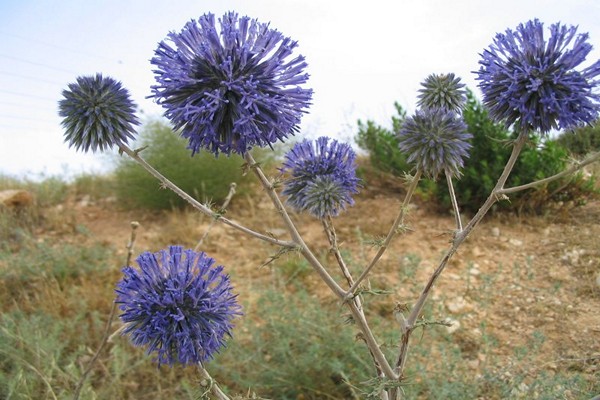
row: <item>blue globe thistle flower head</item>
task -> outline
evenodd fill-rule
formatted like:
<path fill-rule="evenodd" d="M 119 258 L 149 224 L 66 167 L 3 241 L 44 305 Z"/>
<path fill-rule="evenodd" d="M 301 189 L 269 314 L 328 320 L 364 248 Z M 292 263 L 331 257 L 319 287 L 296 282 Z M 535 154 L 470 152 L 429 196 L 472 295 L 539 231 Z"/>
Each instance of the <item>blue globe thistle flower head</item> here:
<path fill-rule="evenodd" d="M 460 176 L 460 171 L 464 165 L 464 159 L 469 156 L 469 149 L 473 146 L 467 141 L 473 136 L 467 132 L 467 126 L 463 120 L 452 111 L 441 109 L 431 109 L 427 108 L 423 110 L 418 110 L 415 114 L 405 120 L 398 135 L 399 147 L 407 156 L 408 163 L 414 162 L 418 168 L 427 176 L 435 178 L 442 172 L 456 176 Z"/>
<path fill-rule="evenodd" d="M 520 25 L 514 31 L 509 29 L 503 34 L 497 34 L 492 45 L 481 54 L 480 69 L 476 72 L 483 95 L 483 102 L 488 108 L 491 116 L 498 121 L 504 120 L 507 127 L 514 125 L 519 131 L 539 131 L 542 135 L 553 129 L 569 129 L 594 122 L 597 118 L 600 110 L 599 97 L 595 90 L 600 72 L 600 60 L 581 70 L 574 69 L 583 62 L 593 47 L 588 42 L 588 33 L 576 35 L 577 27 L 572 26 L 568 27 L 557 23 L 550 26 L 550 35 L 547 41 L 544 36 L 543 24 L 536 19 Z"/>
<path fill-rule="evenodd" d="M 350 145 L 333 140 L 327 137 L 321 137 L 314 141 L 305 140 L 296 144 L 286 155 L 281 169 L 283 173 L 288 173 L 292 176 L 284 182 L 284 187 L 282 194 L 288 196 L 287 203 L 298 211 L 306 211 L 317 218 L 322 219 L 328 216 L 337 216 L 348 205 L 354 205 L 352 195 L 358 193 L 359 183 L 355 170 L 355 161 L 356 155 Z"/>
<path fill-rule="evenodd" d="M 419 93 L 417 105 L 421 108 L 439 108 L 460 113 L 466 102 L 466 97 L 465 84 L 461 83 L 461 79 L 452 72 L 447 74 L 430 74 L 421 85 L 423 88 L 419 90 L 420 94 Z"/>
<path fill-rule="evenodd" d="M 136 259 L 139 269 L 128 266 L 123 269 L 123 279 L 118 282 L 116 292 L 122 313 L 120 317 L 126 326 L 124 333 L 130 335 L 132 342 L 138 346 L 147 346 L 147 354 L 156 353 L 158 363 L 172 365 L 177 362 L 183 364 L 195 364 L 211 359 L 225 344 L 225 336 L 231 336 L 232 319 L 241 314 L 241 308 L 238 304 L 230 283 L 229 276 L 223 273 L 223 266 L 215 266 L 215 260 L 209 257 L 203 252 L 198 253 L 192 250 L 185 250 L 180 246 L 172 246 L 156 253 L 144 252 Z"/>
<path fill-rule="evenodd" d="M 156 66 L 155 77 L 157 84 L 152 87 L 153 96 L 165 109 L 165 115 L 189 142 L 192 155 L 204 148 L 215 154 L 244 153 L 254 146 L 265 147 L 296 133 L 302 116 L 310 105 L 313 90 L 300 87 L 308 80 L 308 74 L 303 73 L 307 65 L 302 55 L 290 58 L 297 43 L 267 25 L 229 11 L 219 21 L 220 28 L 216 27 L 214 14 L 207 14 L 187 23 L 180 33 L 170 33 L 165 41 L 160 42 L 151 61 Z"/>
<path fill-rule="evenodd" d="M 131 99 L 128 91 L 117 81 L 110 77 L 104 77 L 101 73 L 94 76 L 86 76 L 78 77 L 76 82 L 68 85 L 68 89 L 62 92 L 64 99 L 59 101 L 59 115 L 64 118 L 61 123 L 65 130 L 65 142 L 69 142 L 69 146 L 85 152 L 98 150 L 102 151 L 120 143 L 125 145 L 129 139 L 133 139 L 135 131 L 134 125 L 139 125 L 139 121 L 135 114 L 136 105 Z"/>

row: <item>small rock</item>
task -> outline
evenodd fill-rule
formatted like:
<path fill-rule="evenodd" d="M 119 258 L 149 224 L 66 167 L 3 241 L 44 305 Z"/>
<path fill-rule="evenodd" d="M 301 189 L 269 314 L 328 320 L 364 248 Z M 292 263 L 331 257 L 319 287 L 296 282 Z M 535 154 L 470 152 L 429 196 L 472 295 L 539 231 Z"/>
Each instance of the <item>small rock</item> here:
<path fill-rule="evenodd" d="M 480 257 L 483 253 L 481 249 L 477 246 L 474 246 L 471 252 L 473 257 Z"/>
<path fill-rule="evenodd" d="M 446 305 L 447 309 L 452 313 L 455 314 L 459 312 L 465 308 L 467 304 L 465 299 L 461 296 L 459 296 L 449 301 Z"/>
<path fill-rule="evenodd" d="M 482 273 L 481 272 L 479 268 L 479 264 L 475 263 L 470 267 L 469 274 L 473 276 L 478 276 Z"/>
<path fill-rule="evenodd" d="M 580 256 L 585 254 L 585 250 L 581 250 L 575 249 L 571 251 L 566 251 L 562 257 L 561 255 L 561 260 L 563 264 L 572 266 L 576 266 L 579 265 L 580 257 Z"/>
<path fill-rule="evenodd" d="M 84 195 L 79 201 L 77 205 L 82 208 L 84 208 L 90 206 L 92 202 L 91 200 L 91 196 L 89 195 Z"/>
<path fill-rule="evenodd" d="M 600 272 L 599 272 L 596 277 L 596 284 L 600 289 Z"/>
<path fill-rule="evenodd" d="M 21 209 L 33 205 L 33 196 L 30 192 L 23 190 L 9 189 L 11 190 L 6 190 L 0 191 L 0 205 L 16 209 Z"/>
<path fill-rule="evenodd" d="M 450 325 L 446 327 L 446 329 L 449 334 L 453 334 L 454 333 L 459 329 L 460 329 L 461 325 L 459 321 L 455 319 L 450 318 L 446 318 L 445 322 L 449 323 Z"/>
<path fill-rule="evenodd" d="M 551 232 L 550 228 L 545 228 L 543 231 L 543 235 L 545 236 L 549 236 Z"/>
<path fill-rule="evenodd" d="M 509 243 L 514 246 L 521 246 L 523 245 L 523 241 L 518 239 L 511 238 L 510 240 L 509 238 Z"/>
<path fill-rule="evenodd" d="M 458 274 L 452 273 L 446 273 L 447 278 L 448 278 L 452 280 L 460 280 L 461 278 Z"/>
<path fill-rule="evenodd" d="M 491 233 L 493 237 L 499 237 L 500 235 L 500 229 L 498 227 L 494 227 L 491 229 Z"/>

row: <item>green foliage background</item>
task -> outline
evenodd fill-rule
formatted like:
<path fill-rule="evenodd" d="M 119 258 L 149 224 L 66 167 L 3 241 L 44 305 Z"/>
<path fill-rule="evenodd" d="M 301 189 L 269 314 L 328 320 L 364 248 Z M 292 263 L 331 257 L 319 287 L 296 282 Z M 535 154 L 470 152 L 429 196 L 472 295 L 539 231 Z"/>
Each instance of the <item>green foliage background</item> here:
<path fill-rule="evenodd" d="M 584 156 L 589 153 L 596 151 L 600 151 L 600 121 L 597 121 L 595 125 L 579 128 L 571 132 L 564 132 L 557 138 L 557 142 L 562 146 L 568 149 L 573 156 L 580 157 Z"/>
<path fill-rule="evenodd" d="M 371 165 L 380 170 L 400 176 L 411 168 L 406 161 L 406 157 L 398 148 L 398 141 L 396 134 L 400 129 L 406 117 L 406 113 L 400 104 L 396 102 L 394 106 L 396 110 L 396 115 L 392 116 L 392 130 L 388 129 L 376 124 L 374 121 L 368 120 L 365 122 L 358 120 L 358 132 L 355 139 L 359 147 L 369 152 Z"/>
<path fill-rule="evenodd" d="M 492 190 L 511 153 L 511 141 L 516 135 L 501 124 L 493 122 L 490 118 L 487 111 L 469 90 L 467 103 L 463 112 L 463 117 L 472 135 L 470 157 L 466 159 L 461 177 L 453 182 L 461 210 L 476 212 Z M 507 187 L 520 185 L 551 176 L 560 172 L 567 167 L 570 153 L 580 154 L 593 148 L 596 138 L 596 128 L 582 128 L 581 132 L 575 132 L 574 137 L 567 140 L 563 138 L 573 133 L 565 133 L 559 140 L 543 139 L 532 135 L 530 143 L 522 152 L 516 163 L 507 183 Z M 397 135 L 406 116 L 406 111 L 396 102 L 397 115 L 392 118 L 392 131 L 380 126 L 370 120 L 358 122 L 357 144 L 369 153 L 371 164 L 379 170 L 401 176 L 413 168 L 406 163 L 406 156 L 399 150 Z M 579 204 L 585 202 L 586 198 L 596 193 L 593 180 L 586 179 L 580 174 L 529 190 L 510 195 L 510 202 L 499 202 L 497 209 L 525 211 L 540 213 L 550 204 L 554 204 L 559 201 Z M 424 180 L 420 186 L 427 198 L 437 198 L 441 207 L 448 208 L 451 204 L 445 179 L 440 178 L 435 182 Z M 572 146 L 568 149 L 565 144 Z"/>
<path fill-rule="evenodd" d="M 191 157 L 191 151 L 187 149 L 187 140 L 174 133 L 168 125 L 161 121 L 153 121 L 144 126 L 135 147 L 149 146 L 139 154 L 151 165 L 183 190 L 201 202 L 211 201 L 219 203 L 227 196 L 231 181 L 238 184 L 238 193 L 248 187 L 248 182 L 242 173 L 243 158 L 235 155 L 228 157 L 222 155 L 216 158 L 210 152 L 201 152 Z M 117 160 L 115 172 L 116 192 L 119 202 L 127 208 L 167 209 L 183 207 L 186 203 L 172 191 L 161 188 L 159 182 L 135 162 L 127 157 L 122 157 Z"/>

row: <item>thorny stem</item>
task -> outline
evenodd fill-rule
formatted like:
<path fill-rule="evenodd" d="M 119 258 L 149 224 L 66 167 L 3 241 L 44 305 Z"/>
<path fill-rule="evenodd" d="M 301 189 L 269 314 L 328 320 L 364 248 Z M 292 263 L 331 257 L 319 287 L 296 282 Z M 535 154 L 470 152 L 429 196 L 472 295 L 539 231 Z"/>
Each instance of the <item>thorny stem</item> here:
<path fill-rule="evenodd" d="M 102 339 L 96 352 L 93 356 L 82 375 L 74 391 L 73 399 L 78 400 L 80 396 L 80 393 L 84 383 L 92 369 L 100 354 L 109 340 L 110 332 L 117 308 L 117 303 L 113 301 Z M 126 247 L 128 251 L 127 250 L 126 266 L 130 265 L 133 252 L 133 247 L 135 243 L 137 235 L 137 229 L 140 224 L 136 221 L 131 221 L 131 230 L 130 239 Z"/>
<path fill-rule="evenodd" d="M 362 309 L 359 309 L 354 302 L 347 302 L 348 306 L 352 314 L 354 322 L 357 323 L 360 330 L 364 335 L 364 339 L 372 356 L 375 360 L 376 368 L 380 369 L 387 378 L 393 380 L 398 379 L 398 376 L 391 367 L 385 356 L 381 350 L 369 326 Z"/>
<path fill-rule="evenodd" d="M 454 189 L 452 180 L 452 176 L 449 170 L 446 170 L 445 172 L 449 193 L 454 213 L 457 229 L 458 232 L 461 232 L 463 230 L 460 212 Z"/>
<path fill-rule="evenodd" d="M 581 169 L 587 165 L 600 160 L 600 152 L 596 152 L 591 154 L 581 161 L 576 163 L 569 168 L 559 173 L 549 177 L 536 181 L 523 185 L 513 187 L 509 188 L 504 188 L 498 191 L 498 193 L 503 195 L 513 193 L 531 188 L 540 185 L 545 184 L 569 175 Z"/>
<path fill-rule="evenodd" d="M 352 297 L 360 284 L 367 276 L 371 270 L 383 255 L 387 249 L 391 241 L 396 234 L 399 228 L 404 222 L 404 216 L 405 218 L 407 208 L 413 195 L 421 176 L 421 170 L 418 168 L 412 179 L 399 212 L 394 222 L 383 243 L 379 248 L 378 251 L 369 264 L 350 288 L 346 296 L 346 300 Z"/>
<path fill-rule="evenodd" d="M 225 211 L 229 204 L 232 198 L 236 191 L 236 182 L 231 182 L 229 192 L 221 206 L 219 212 Z M 204 241 L 208 236 L 217 219 L 212 219 L 209 225 L 201 238 L 194 248 L 194 251 L 198 251 L 201 247 Z"/>
<path fill-rule="evenodd" d="M 286 210 L 281 200 L 275 191 L 273 186 L 260 167 L 249 152 L 246 152 L 244 156 L 249 168 L 252 169 L 266 191 L 277 211 L 281 216 L 292 239 L 293 244 L 298 247 L 300 252 L 307 260 L 316 271 L 331 290 L 337 295 L 341 297 L 345 294 L 344 290 L 339 286 L 308 247 L 298 231 Z"/>
<path fill-rule="evenodd" d="M 335 229 L 331 216 L 328 215 L 327 217 L 321 220 L 326 234 L 329 242 L 331 246 L 331 250 L 335 257 L 342 273 L 347 282 L 349 287 L 353 287 L 354 281 L 348 268 L 340 252 Z M 362 310 L 362 302 L 360 296 L 356 296 L 354 300 L 358 308 Z"/>
<path fill-rule="evenodd" d="M 201 362 L 199 362 L 198 367 L 202 378 L 201 385 L 207 389 L 201 396 L 202 399 L 207 398 L 206 394 L 211 393 L 219 400 L 231 400 L 220 388 L 217 383 L 210 375 Z"/>
<path fill-rule="evenodd" d="M 331 290 L 341 299 L 345 298 L 346 292 L 337 284 L 308 247 L 298 231 L 273 187 L 273 186 L 260 167 L 249 152 L 246 152 L 244 156 L 249 168 L 252 169 L 266 191 L 277 211 L 281 216 L 292 238 L 292 240 L 299 248 L 300 252 L 316 271 Z M 364 315 L 354 302 L 349 302 L 348 305 L 350 309 L 354 320 L 365 337 L 365 340 L 373 356 L 385 374 L 390 379 L 398 379 L 380 348 L 366 320 Z"/>
<path fill-rule="evenodd" d="M 451 246 L 442 259 L 439 265 L 430 277 L 419 297 L 417 301 L 412 308 L 409 316 L 402 325 L 402 335 L 400 345 L 400 352 L 396 364 L 395 373 L 398 375 L 399 379 L 403 379 L 403 371 L 408 353 L 408 345 L 411 333 L 415 327 L 416 322 L 421 313 L 433 286 L 451 258 L 456 252 L 458 248 L 466 239 L 471 232 L 483 218 L 495 202 L 499 200 L 499 193 L 503 188 L 528 137 L 528 133 L 523 131 L 519 135 L 515 142 L 509 159 L 503 171 L 490 195 L 476 214 L 461 232 L 457 232 Z"/>
<path fill-rule="evenodd" d="M 514 143 L 511 155 L 505 167 L 494 188 L 484 203 L 473 218 L 469 222 L 462 232 L 454 240 L 460 239 L 460 244 L 463 241 L 483 218 L 495 202 L 506 197 L 500 192 L 502 190 L 513 168 L 520 153 L 528 139 L 528 132 L 521 132 Z"/>
<path fill-rule="evenodd" d="M 291 248 L 296 245 L 292 242 L 280 240 L 254 231 L 228 219 L 214 212 L 208 207 L 200 203 L 161 174 L 143 159 L 139 156 L 137 151 L 132 150 L 124 144 L 119 143 L 120 151 L 125 153 L 161 182 L 164 187 L 167 187 L 199 211 L 208 216 L 217 219 L 221 222 L 251 236 L 278 246 Z"/>
<path fill-rule="evenodd" d="M 335 256 L 342 273 L 347 281 L 349 288 L 353 285 L 354 281 L 348 268 L 339 250 L 339 246 L 337 240 L 337 235 L 331 217 L 329 216 L 322 220 L 325 232 L 331 245 L 331 250 Z M 355 296 L 353 300 L 354 304 L 361 315 L 361 321 L 364 321 L 364 329 L 368 330 L 371 337 L 371 344 L 375 343 L 374 335 L 370 332 L 370 328 L 366 319 L 360 296 Z M 373 351 L 370 350 L 370 345 L 364 333 L 360 336 L 364 340 L 368 347 L 374 363 L 377 374 L 380 377 L 385 377 L 381 365 Z"/>

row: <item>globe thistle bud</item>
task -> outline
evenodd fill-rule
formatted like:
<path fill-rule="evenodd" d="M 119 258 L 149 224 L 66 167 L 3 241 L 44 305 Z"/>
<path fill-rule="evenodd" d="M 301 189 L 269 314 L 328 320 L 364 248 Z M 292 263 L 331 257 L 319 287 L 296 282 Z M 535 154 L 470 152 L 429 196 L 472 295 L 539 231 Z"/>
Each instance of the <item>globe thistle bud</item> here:
<path fill-rule="evenodd" d="M 243 154 L 253 146 L 266 147 L 297 132 L 301 117 L 311 103 L 312 90 L 300 87 L 309 79 L 304 71 L 307 65 L 302 55 L 289 59 L 298 43 L 266 25 L 229 11 L 219 21 L 220 27 L 216 28 L 214 14 L 202 15 L 197 21 L 189 21 L 180 33 L 170 33 L 167 41 L 160 42 L 151 61 L 158 68 L 154 71 L 157 84 L 152 87 L 154 99 L 165 108 L 165 115 L 188 141 L 193 154 L 204 148 L 217 155 L 221 152 Z"/>
<path fill-rule="evenodd" d="M 123 333 L 130 335 L 132 342 L 138 346 L 147 346 L 148 353 L 157 353 L 158 364 L 195 364 L 208 360 L 225 345 L 225 336 L 231 336 L 231 320 L 241 314 L 241 310 L 232 291 L 228 275 L 224 274 L 222 266 L 214 266 L 215 261 L 202 252 L 198 253 L 192 250 L 185 250 L 180 246 L 172 246 L 157 253 L 144 252 L 137 259 L 139 270 L 129 266 L 123 269 L 123 278 L 117 285 L 117 302 L 123 312 L 121 318 L 126 327 Z"/>
<path fill-rule="evenodd" d="M 466 141 L 473 136 L 467 132 L 467 126 L 462 119 L 453 112 L 447 110 L 427 108 L 423 110 L 418 110 L 415 115 L 406 119 L 399 133 L 399 148 L 408 156 L 407 161 L 412 162 L 427 175 L 434 178 L 443 172 L 456 176 L 460 176 L 460 170 L 464 164 L 463 159 L 468 157 L 468 151 L 472 146 Z"/>
<path fill-rule="evenodd" d="M 287 201 L 293 208 L 299 211 L 306 211 L 317 218 L 322 219 L 328 216 L 336 216 L 348 205 L 354 205 L 352 194 L 358 193 L 359 180 L 356 176 L 354 163 L 355 153 L 349 145 L 326 137 L 320 137 L 314 142 L 307 140 L 296 144 L 286 155 L 283 163 L 282 172 L 289 172 L 292 176 L 285 181 L 283 194 L 288 196 Z"/>
<path fill-rule="evenodd" d="M 120 143 L 126 144 L 129 139 L 133 139 L 135 131 L 134 126 L 139 124 L 139 119 L 134 115 L 136 106 L 130 98 L 128 91 L 122 87 L 121 83 L 109 77 L 103 77 L 101 73 L 94 76 L 86 76 L 78 77 L 76 82 L 68 85 L 69 89 L 62 92 L 64 99 L 59 101 L 59 115 L 64 118 L 61 125 L 65 128 L 65 142 L 69 142 L 69 147 L 73 146 L 78 150 L 89 151 L 104 150 Z"/>
<path fill-rule="evenodd" d="M 421 108 L 438 108 L 449 111 L 460 112 L 466 103 L 466 92 L 464 89 L 465 85 L 460 83 L 461 79 L 456 77 L 454 73 L 447 74 L 430 74 L 421 85 L 423 88 L 419 90 L 419 99 L 417 105 Z"/>
<path fill-rule="evenodd" d="M 514 125 L 519 131 L 538 131 L 543 134 L 553 129 L 569 129 L 596 121 L 600 112 L 599 96 L 595 91 L 600 73 L 600 60 L 579 71 L 574 69 L 581 64 L 592 49 L 591 44 L 587 43 L 588 33 L 576 35 L 577 27 L 567 27 L 558 23 L 551 25 L 549 40 L 545 41 L 543 24 L 536 19 L 520 25 L 513 31 L 509 29 L 503 34 L 497 34 L 492 45 L 481 54 L 480 69 L 476 72 L 483 95 L 483 102 L 489 110 L 490 116 L 497 121 L 504 121 L 507 127 Z M 573 42 L 572 48 L 567 48 Z"/>

